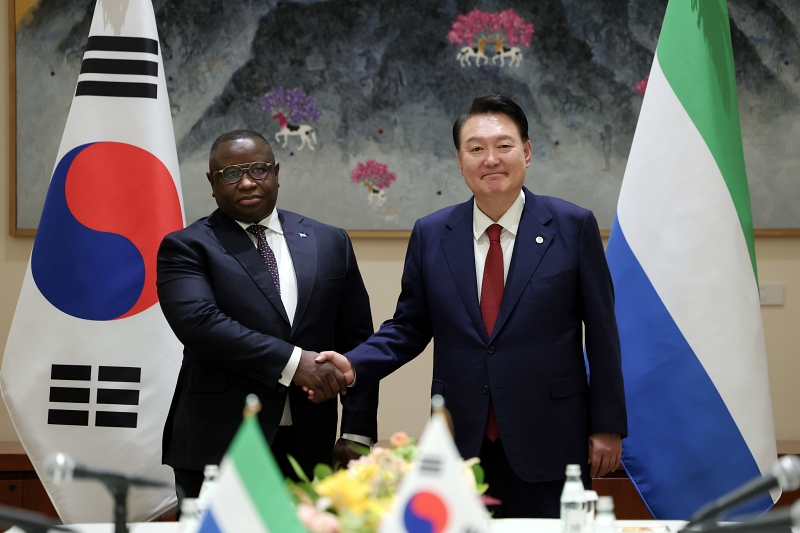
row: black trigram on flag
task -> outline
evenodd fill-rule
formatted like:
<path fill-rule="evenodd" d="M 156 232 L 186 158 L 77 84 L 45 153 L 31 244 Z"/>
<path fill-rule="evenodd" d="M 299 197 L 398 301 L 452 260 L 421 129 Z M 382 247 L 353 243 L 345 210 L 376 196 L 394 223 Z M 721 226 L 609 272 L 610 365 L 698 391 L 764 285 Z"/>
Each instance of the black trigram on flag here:
<path fill-rule="evenodd" d="M 139 404 L 139 389 L 119 388 L 110 388 L 112 383 L 141 383 L 141 367 L 99 366 L 95 401 L 92 402 L 92 388 L 91 383 L 92 367 L 88 365 L 69 365 L 53 364 L 51 368 L 51 380 L 60 383 L 51 385 L 49 393 L 49 402 L 57 403 L 88 404 L 85 409 L 74 409 L 52 408 L 48 409 L 48 424 L 55 425 L 90 426 L 90 404 L 96 404 L 94 426 L 129 428 L 137 428 L 137 412 L 100 410 L 100 406 L 116 405 L 135 406 Z M 84 386 L 74 386 L 80 384 L 59 382 L 86 382 Z M 108 387 L 102 385 L 109 383 Z"/>
<path fill-rule="evenodd" d="M 441 475 L 442 471 L 442 460 L 437 457 L 427 456 L 423 456 L 419 464 L 420 472 L 422 475 L 437 476 Z"/>
<path fill-rule="evenodd" d="M 157 98 L 157 84 L 131 80 L 130 76 L 145 76 L 158 77 L 158 62 L 145 59 L 147 54 L 158 56 L 158 42 L 152 39 L 133 37 L 89 36 L 75 95 L 80 96 L 86 95 L 112 97 Z M 142 58 L 133 60 L 132 56 Z M 103 78 L 101 79 L 85 79 L 87 78 Z"/>

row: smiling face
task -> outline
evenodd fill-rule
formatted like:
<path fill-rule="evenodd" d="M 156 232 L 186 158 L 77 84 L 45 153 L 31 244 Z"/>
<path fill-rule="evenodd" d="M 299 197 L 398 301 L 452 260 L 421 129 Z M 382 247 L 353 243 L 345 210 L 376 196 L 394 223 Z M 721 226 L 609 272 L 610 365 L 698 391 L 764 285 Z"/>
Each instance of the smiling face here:
<path fill-rule="evenodd" d="M 496 212 L 501 208 L 500 216 L 508 209 L 517 197 L 524 183 L 526 170 L 530 164 L 531 150 L 531 141 L 522 141 L 518 128 L 512 119 L 502 114 L 481 114 L 473 116 L 466 121 L 461 131 L 458 158 L 460 169 L 467 185 L 474 195 L 478 206 L 485 213 L 494 219 L 491 212 Z"/>
<path fill-rule="evenodd" d="M 220 143 L 210 157 L 207 177 L 212 187 L 212 193 L 221 211 L 230 217 L 241 222 L 255 223 L 268 216 L 273 210 L 277 200 L 279 184 L 278 180 L 279 166 L 276 162 L 268 174 L 262 181 L 255 181 L 248 173 L 244 173 L 240 181 L 234 184 L 227 183 L 220 172 L 214 172 L 235 164 L 248 164 L 254 162 L 274 163 L 274 156 L 271 149 L 258 139 L 244 138 Z"/>

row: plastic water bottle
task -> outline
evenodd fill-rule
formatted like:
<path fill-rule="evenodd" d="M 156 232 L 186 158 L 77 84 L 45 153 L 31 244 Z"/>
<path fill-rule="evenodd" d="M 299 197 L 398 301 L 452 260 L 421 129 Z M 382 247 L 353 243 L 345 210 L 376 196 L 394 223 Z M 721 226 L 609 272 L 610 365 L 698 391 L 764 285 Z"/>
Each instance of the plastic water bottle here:
<path fill-rule="evenodd" d="M 597 503 L 597 512 L 595 520 L 595 533 L 616 533 L 615 524 L 614 504 L 612 496 L 600 496 Z"/>
<path fill-rule="evenodd" d="M 584 492 L 586 500 L 586 506 L 584 530 L 587 533 L 592 533 L 594 530 L 594 524 L 596 505 L 598 498 L 597 492 L 593 490 L 587 490 Z"/>
<path fill-rule="evenodd" d="M 178 531 L 181 533 L 196 533 L 200 527 L 200 513 L 197 506 L 197 500 L 190 498 L 184 498 L 181 503 L 181 513 Z"/>
<path fill-rule="evenodd" d="M 583 483 L 581 477 L 581 465 L 571 464 L 566 467 L 566 478 L 563 490 L 560 498 L 561 508 L 560 516 L 562 524 L 562 531 L 565 533 L 582 533 L 584 528 L 586 500 Z"/>
<path fill-rule="evenodd" d="M 204 471 L 204 480 L 201 486 L 197 500 L 197 507 L 200 514 L 202 514 L 210 505 L 212 501 L 216 487 L 219 474 L 219 465 L 206 465 Z"/>

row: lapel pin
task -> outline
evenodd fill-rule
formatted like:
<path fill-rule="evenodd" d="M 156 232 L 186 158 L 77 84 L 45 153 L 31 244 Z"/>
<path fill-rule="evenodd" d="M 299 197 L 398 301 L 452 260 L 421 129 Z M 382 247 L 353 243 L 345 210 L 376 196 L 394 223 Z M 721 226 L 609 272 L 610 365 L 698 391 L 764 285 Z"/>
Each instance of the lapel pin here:
<path fill-rule="evenodd" d="M 307 234 L 303 232 L 299 232 L 298 235 L 302 238 L 307 238 Z"/>
<path fill-rule="evenodd" d="M 544 238 L 541 236 L 537 236 L 535 240 L 537 244 L 542 244 L 544 242 Z"/>

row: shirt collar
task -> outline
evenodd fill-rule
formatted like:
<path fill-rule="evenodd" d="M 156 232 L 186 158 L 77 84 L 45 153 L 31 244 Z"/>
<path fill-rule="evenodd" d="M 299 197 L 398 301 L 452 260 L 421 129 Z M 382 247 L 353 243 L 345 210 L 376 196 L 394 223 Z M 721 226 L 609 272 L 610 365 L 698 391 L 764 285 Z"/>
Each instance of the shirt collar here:
<path fill-rule="evenodd" d="M 525 198 L 524 191 L 520 190 L 520 194 L 514 202 L 504 214 L 497 222 L 501 226 L 515 236 L 518 229 L 525 203 Z M 474 204 L 473 211 L 473 234 L 476 241 L 483 235 L 488 227 L 495 223 Z"/>
<path fill-rule="evenodd" d="M 278 234 L 283 234 L 282 226 L 276 209 L 273 209 L 272 213 L 265 218 L 255 224 L 263 226 L 268 229 L 269 229 Z M 254 224 L 239 221 L 235 221 L 244 229 Z"/>

